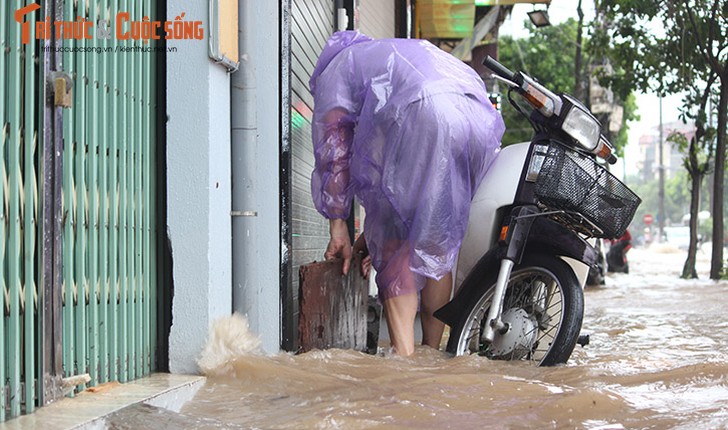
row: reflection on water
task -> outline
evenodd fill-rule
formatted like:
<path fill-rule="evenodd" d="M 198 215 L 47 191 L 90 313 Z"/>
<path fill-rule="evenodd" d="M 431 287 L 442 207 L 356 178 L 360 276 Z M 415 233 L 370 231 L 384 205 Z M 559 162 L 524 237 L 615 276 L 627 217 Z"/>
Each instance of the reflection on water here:
<path fill-rule="evenodd" d="M 237 351 L 228 356 L 222 347 L 210 348 L 207 383 L 179 414 L 142 405 L 124 410 L 107 421 L 108 428 L 261 428 L 265 429 L 470 428 L 558 428 L 617 429 L 625 428 L 684 429 L 728 428 L 728 324 L 723 305 L 728 294 L 728 282 L 679 280 L 684 253 L 636 249 L 629 253 L 631 274 L 609 274 L 606 286 L 585 290 L 586 312 L 583 331 L 590 334 L 591 343 L 584 348 L 578 347 L 567 365 L 553 368 L 534 368 L 518 363 L 492 361 L 479 357 L 453 357 L 422 346 L 413 357 L 375 356 L 344 350 L 315 351 L 307 354 L 264 356 L 255 352 L 255 339 L 238 324 L 230 324 L 221 336 L 240 340 Z M 707 279 L 707 255 L 700 255 L 699 273 Z"/>

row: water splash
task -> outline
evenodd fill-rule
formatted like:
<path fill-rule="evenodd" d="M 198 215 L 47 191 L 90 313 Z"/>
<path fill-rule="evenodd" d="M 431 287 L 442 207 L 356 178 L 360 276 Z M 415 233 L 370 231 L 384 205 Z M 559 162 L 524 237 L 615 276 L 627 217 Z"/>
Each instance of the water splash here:
<path fill-rule="evenodd" d="M 210 329 L 208 340 L 197 363 L 201 373 L 207 376 L 217 376 L 231 373 L 235 361 L 242 357 L 255 356 L 262 356 L 261 341 L 259 337 L 250 331 L 249 324 L 246 318 L 239 314 L 234 314 L 229 317 L 222 318 L 214 322 Z"/>

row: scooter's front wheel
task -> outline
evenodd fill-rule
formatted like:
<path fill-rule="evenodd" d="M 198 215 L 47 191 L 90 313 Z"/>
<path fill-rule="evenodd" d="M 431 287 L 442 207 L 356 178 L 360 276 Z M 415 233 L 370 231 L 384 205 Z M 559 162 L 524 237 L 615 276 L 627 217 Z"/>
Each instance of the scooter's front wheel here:
<path fill-rule="evenodd" d="M 579 337 L 584 312 L 583 291 L 573 271 L 567 263 L 557 257 L 545 255 L 527 255 L 512 271 L 507 287 L 504 300 L 502 318 L 508 329 L 503 332 L 497 332 L 493 343 L 485 341 L 482 337 L 495 287 L 497 275 L 495 269 L 486 279 L 474 280 L 478 285 L 474 298 L 463 311 L 463 317 L 451 329 L 447 350 L 458 355 L 477 354 L 494 359 L 511 360 L 524 360 L 536 365 L 547 366 L 567 362 Z"/>

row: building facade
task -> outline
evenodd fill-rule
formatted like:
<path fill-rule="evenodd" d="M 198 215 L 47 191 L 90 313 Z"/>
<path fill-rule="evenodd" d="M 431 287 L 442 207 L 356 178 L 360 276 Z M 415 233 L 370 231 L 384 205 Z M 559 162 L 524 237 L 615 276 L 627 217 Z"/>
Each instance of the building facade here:
<path fill-rule="evenodd" d="M 208 58 L 207 47 L 189 43 L 184 48 L 185 55 L 167 56 L 167 147 L 168 233 L 173 263 L 172 276 L 174 289 L 169 347 L 171 372 L 197 372 L 196 360 L 204 344 L 209 326 L 216 320 L 236 312 L 246 316 L 254 333 L 260 336 L 264 351 L 297 350 L 298 302 L 298 270 L 301 265 L 322 259 L 328 240 L 328 223 L 314 208 L 310 193 L 310 174 L 314 167 L 310 127 L 314 103 L 307 84 L 323 45 L 337 27 L 338 9 L 347 9 L 350 29 L 355 27 L 375 37 L 395 37 L 396 17 L 401 15 L 409 2 L 389 0 L 336 1 L 332 0 L 292 0 L 280 2 L 239 2 L 240 66 L 234 74 Z M 203 14 L 206 6 L 189 1 L 168 3 L 167 16 Z"/>
<path fill-rule="evenodd" d="M 266 353 L 297 350 L 299 266 L 321 259 L 328 241 L 328 223 L 313 207 L 309 183 L 314 161 L 311 138 L 313 100 L 307 84 L 325 41 L 338 28 L 358 29 L 374 38 L 407 37 L 414 14 L 410 0 L 224 0 L 205 2 L 189 0 L 101 0 L 84 3 L 58 0 L 30 4 L 15 0 L 0 7 L 1 70 L 2 172 L 6 187 L 0 187 L 2 259 L 0 381 L 9 381 L 0 393 L 0 422 L 68 394 L 61 388 L 68 378 L 89 374 L 89 385 L 140 378 L 156 371 L 198 373 L 197 362 L 213 323 L 234 313 L 244 314 Z M 90 23 L 97 30 L 79 38 L 37 37 L 45 17 Z M 237 48 L 222 52 L 216 44 L 228 42 Z M 348 23 L 342 23 L 340 9 L 347 11 Z M 168 29 L 173 37 L 155 37 Z M 31 42 L 25 43 L 25 22 Z"/>
<path fill-rule="evenodd" d="M 652 133 L 641 136 L 639 140 L 639 156 L 637 160 L 637 167 L 640 173 L 641 179 L 646 182 L 657 179 L 659 175 L 660 157 L 660 151 L 662 151 L 662 163 L 665 169 L 665 178 L 667 179 L 684 170 L 683 163 L 684 154 L 670 142 L 667 139 L 670 134 L 674 132 L 678 132 L 684 135 L 689 141 L 695 134 L 695 129 L 693 124 L 685 124 L 679 121 L 663 124 L 662 141 L 662 145 L 660 145 L 660 137 L 659 128 L 655 128 Z"/>

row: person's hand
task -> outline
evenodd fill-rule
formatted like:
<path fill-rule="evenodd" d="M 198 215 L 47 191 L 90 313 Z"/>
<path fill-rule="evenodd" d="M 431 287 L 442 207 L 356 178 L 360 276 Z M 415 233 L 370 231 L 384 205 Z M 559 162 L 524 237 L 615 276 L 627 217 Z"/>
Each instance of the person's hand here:
<path fill-rule="evenodd" d="M 363 260 L 362 258 L 361 267 L 361 273 L 364 278 L 367 279 L 371 271 L 372 264 L 372 260 L 371 255 L 367 255 Z"/>
<path fill-rule="evenodd" d="M 352 248 L 348 230 L 345 220 L 341 219 L 330 219 L 330 240 L 323 258 L 330 260 L 336 258 L 343 258 L 342 274 L 346 275 L 348 272 L 350 267 L 352 256 Z"/>
<path fill-rule="evenodd" d="M 368 250 L 365 239 L 364 234 L 361 234 L 354 243 L 353 248 L 354 253 L 355 253 L 362 257 L 361 265 L 360 270 L 362 276 L 367 280 L 371 269 L 371 264 L 372 260 Z"/>

